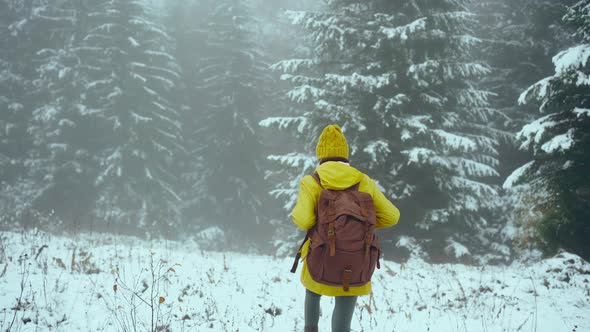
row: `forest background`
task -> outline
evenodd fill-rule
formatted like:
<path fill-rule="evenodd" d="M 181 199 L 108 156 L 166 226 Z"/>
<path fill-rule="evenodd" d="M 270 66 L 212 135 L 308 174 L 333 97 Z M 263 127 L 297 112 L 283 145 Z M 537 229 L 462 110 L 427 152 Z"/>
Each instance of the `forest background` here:
<path fill-rule="evenodd" d="M 145 1 L 121 0 L 0 0 L 0 224 L 3 230 L 39 228 L 54 232 L 106 232 L 154 238 L 197 239 L 205 248 L 291 254 L 302 235 L 290 221 L 289 212 L 293 206 L 301 177 L 312 172 L 317 162 L 314 154 L 317 137 L 326 124 L 341 124 L 351 146 L 351 164 L 372 176 L 401 211 L 400 225 L 379 233 L 386 255 L 402 261 L 413 255 L 432 262 L 499 263 L 550 255 L 562 249 L 590 258 L 590 162 L 590 1 L 418 0 L 324 1 L 251 0 Z"/>

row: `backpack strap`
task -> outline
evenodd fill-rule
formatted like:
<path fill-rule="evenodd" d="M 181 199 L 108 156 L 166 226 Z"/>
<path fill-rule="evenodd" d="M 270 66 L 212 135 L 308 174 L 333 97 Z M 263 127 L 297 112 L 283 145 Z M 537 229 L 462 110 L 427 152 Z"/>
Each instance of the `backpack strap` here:
<path fill-rule="evenodd" d="M 373 238 L 373 234 L 370 230 L 370 226 L 367 222 L 366 228 L 365 243 L 365 259 L 368 259 L 369 257 L 370 250 L 371 244 Z"/>
<path fill-rule="evenodd" d="M 300 246 L 296 255 L 295 260 L 291 269 L 291 273 L 295 273 L 299 263 L 299 261 L 301 257 L 301 251 L 305 243 L 309 238 L 309 232 L 308 232 L 305 237 Z"/>
<path fill-rule="evenodd" d="M 360 182 L 358 183 L 357 183 L 354 185 L 346 189 L 347 190 L 358 191 L 360 186 Z"/>
<path fill-rule="evenodd" d="M 314 171 L 314 173 L 310 175 L 316 180 L 316 181 L 321 188 L 324 189 L 324 188 L 321 183 L 321 179 L 317 171 Z"/>
<path fill-rule="evenodd" d="M 299 248 L 297 253 L 293 264 L 291 269 L 291 273 L 295 273 L 299 263 L 299 261 L 301 257 L 301 251 L 306 241 L 310 238 L 310 234 L 309 231 L 308 231 Z M 319 175 L 316 171 L 314 173 L 310 175 L 312 176 L 322 189 L 323 189 Z"/>
<path fill-rule="evenodd" d="M 333 205 L 334 201 L 331 198 L 329 202 L 328 212 L 328 216 L 330 219 L 328 226 L 328 234 L 329 250 L 330 256 L 335 256 L 335 234 L 334 221 L 333 219 L 335 215 Z M 321 183 L 321 179 L 317 171 L 312 174 L 312 176 L 323 190 L 325 190 Z"/>

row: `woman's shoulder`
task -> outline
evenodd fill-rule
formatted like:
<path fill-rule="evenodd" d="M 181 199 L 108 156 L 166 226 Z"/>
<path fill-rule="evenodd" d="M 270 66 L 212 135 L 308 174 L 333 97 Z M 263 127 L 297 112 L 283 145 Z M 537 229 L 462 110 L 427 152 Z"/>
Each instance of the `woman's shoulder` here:
<path fill-rule="evenodd" d="M 375 182 L 370 176 L 365 173 L 364 172 L 359 183 L 359 191 L 370 193 L 371 195 L 373 194 L 376 187 L 376 183 Z"/>
<path fill-rule="evenodd" d="M 307 174 L 301 178 L 300 183 L 301 187 L 311 192 L 320 191 L 321 188 L 317 181 L 314 177 L 313 174 Z"/>

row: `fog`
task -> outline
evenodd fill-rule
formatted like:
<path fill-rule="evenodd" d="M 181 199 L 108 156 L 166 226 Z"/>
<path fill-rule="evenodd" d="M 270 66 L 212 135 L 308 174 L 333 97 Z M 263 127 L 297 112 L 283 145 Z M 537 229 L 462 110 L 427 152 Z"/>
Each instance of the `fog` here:
<path fill-rule="evenodd" d="M 469 263 L 506 262 L 520 256 L 537 237 L 532 221 L 547 220 L 544 206 L 561 207 L 574 221 L 583 219 L 588 180 L 575 159 L 586 160 L 588 151 L 567 149 L 587 145 L 587 138 L 548 142 L 555 136 L 586 130 L 587 118 L 542 133 L 522 127 L 551 112 L 573 119 L 572 109 L 587 107 L 586 86 L 565 87 L 557 94 L 565 103 L 530 87 L 546 77 L 560 75 L 554 56 L 581 43 L 582 35 L 564 17 L 575 1 L 442 1 L 440 5 L 399 1 L 276 1 L 150 0 L 36 1 L 0 0 L 0 225 L 5 230 L 37 228 L 58 233 L 115 233 L 151 238 L 204 239 L 212 249 L 290 253 L 302 235 L 290 221 L 301 178 L 312 173 L 317 164 L 315 146 L 323 126 L 337 122 L 343 129 L 351 149 L 350 164 L 376 180 L 384 194 L 402 211 L 399 225 L 382 233 L 383 250 L 396 253 L 400 261 L 416 254 L 437 262 L 460 261 Z M 568 160 L 574 160 L 568 171 L 578 180 L 572 206 L 560 203 L 562 189 L 570 185 L 544 171 Z M 552 252 L 564 244 L 551 236 L 542 249 Z M 542 182 L 554 185 L 534 187 Z"/>

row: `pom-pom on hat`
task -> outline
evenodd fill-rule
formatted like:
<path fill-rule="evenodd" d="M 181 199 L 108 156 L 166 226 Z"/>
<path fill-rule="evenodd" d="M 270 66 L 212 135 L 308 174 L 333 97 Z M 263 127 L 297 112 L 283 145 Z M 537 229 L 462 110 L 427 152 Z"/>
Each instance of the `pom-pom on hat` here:
<path fill-rule="evenodd" d="M 342 132 L 341 128 L 337 124 L 333 124 L 325 127 L 318 140 L 316 148 L 316 155 L 319 160 L 330 158 L 341 158 L 348 159 L 349 155 L 349 149 L 347 141 L 345 137 Z"/>

